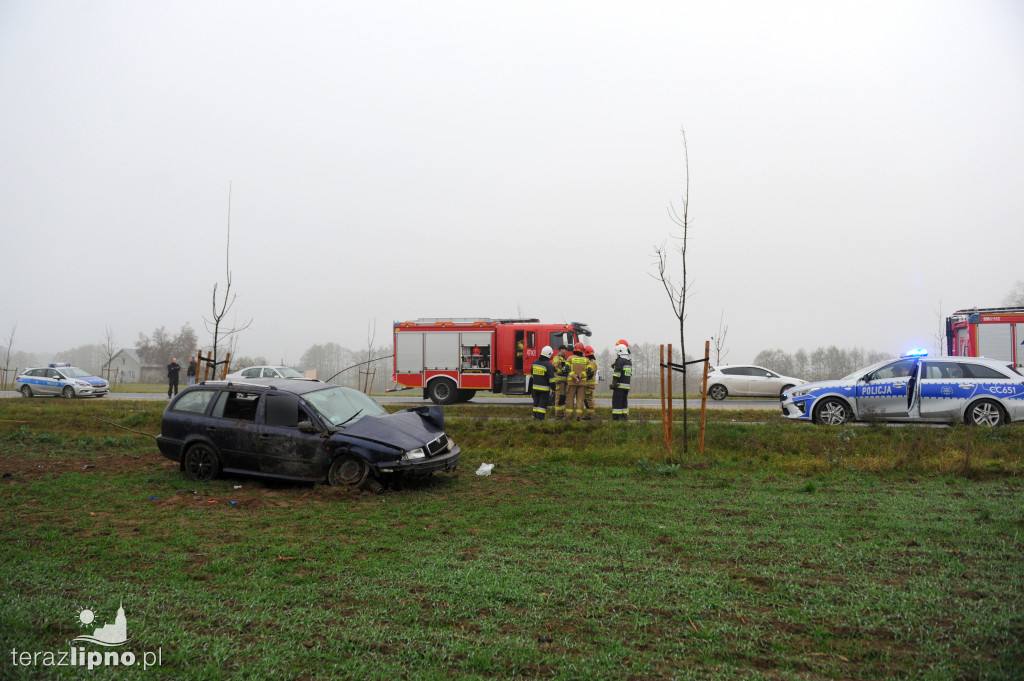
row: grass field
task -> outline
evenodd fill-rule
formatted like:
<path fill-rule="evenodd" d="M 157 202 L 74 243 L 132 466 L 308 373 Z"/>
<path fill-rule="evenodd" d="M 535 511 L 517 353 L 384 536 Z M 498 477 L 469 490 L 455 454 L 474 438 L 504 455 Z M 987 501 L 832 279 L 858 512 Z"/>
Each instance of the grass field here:
<path fill-rule="evenodd" d="M 147 438 L 111 428 L 95 416 L 148 433 L 157 433 L 162 405 L 106 400 L 0 400 L 0 520 L 5 558 L 0 564 L 0 679 L 100 678 L 459 679 L 1020 679 L 1024 647 L 1024 428 L 989 430 L 961 428 L 814 428 L 755 413 L 722 412 L 709 424 L 706 456 L 663 451 L 660 425 L 645 423 L 534 423 L 517 407 L 446 409 L 449 432 L 465 451 L 458 473 L 408 483 L 379 495 L 324 486 L 294 486 L 240 477 L 190 484 Z M 46 653 L 101 647 L 71 640 L 113 620 L 123 603 L 134 666 L 113 669 L 46 666 Z M 490 478 L 472 474 L 483 461 L 497 464 Z M 80 621 L 85 608 L 97 614 L 88 627 Z M 160 665 L 141 668 L 151 654 Z"/>

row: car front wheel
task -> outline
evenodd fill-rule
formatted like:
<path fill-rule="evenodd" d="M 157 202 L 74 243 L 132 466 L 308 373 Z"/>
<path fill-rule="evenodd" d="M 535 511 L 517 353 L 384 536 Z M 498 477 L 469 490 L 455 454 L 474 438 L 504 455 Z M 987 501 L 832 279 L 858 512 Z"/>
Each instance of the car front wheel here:
<path fill-rule="evenodd" d="M 782 388 L 779 395 L 781 399 L 784 394 L 789 390 L 795 386 L 791 384 L 787 384 Z"/>
<path fill-rule="evenodd" d="M 71 399 L 75 397 L 74 389 L 70 386 L 65 386 L 62 391 L 63 397 L 67 399 Z"/>
<path fill-rule="evenodd" d="M 1002 411 L 996 403 L 986 400 L 973 404 L 967 412 L 967 423 L 971 425 L 996 427 L 1003 425 L 1004 419 Z"/>
<path fill-rule="evenodd" d="M 189 479 L 198 482 L 208 482 L 219 474 L 221 466 L 219 456 L 210 446 L 203 444 L 194 444 L 186 452 L 182 464 L 183 470 Z"/>
<path fill-rule="evenodd" d="M 27 385 L 23 385 L 20 391 L 22 396 L 26 398 L 32 398 L 33 394 L 31 388 Z"/>
<path fill-rule="evenodd" d="M 713 400 L 720 401 L 725 399 L 728 395 L 728 390 L 724 385 L 716 384 L 709 388 L 708 393 Z"/>
<path fill-rule="evenodd" d="M 822 402 L 815 412 L 815 420 L 817 424 L 832 425 L 841 425 L 849 421 L 852 415 L 849 407 L 844 401 L 834 398 L 828 398 Z"/>
<path fill-rule="evenodd" d="M 358 486 L 365 481 L 369 473 L 369 468 L 365 461 L 356 457 L 343 455 L 334 459 L 328 472 L 328 484 L 332 486 Z"/>

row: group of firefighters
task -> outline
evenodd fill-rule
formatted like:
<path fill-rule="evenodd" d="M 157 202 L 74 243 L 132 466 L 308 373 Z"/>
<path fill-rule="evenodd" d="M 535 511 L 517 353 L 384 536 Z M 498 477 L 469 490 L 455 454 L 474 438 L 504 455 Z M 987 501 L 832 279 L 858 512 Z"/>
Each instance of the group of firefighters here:
<path fill-rule="evenodd" d="M 571 348 L 562 344 L 554 355 L 551 346 L 545 346 L 532 366 L 533 417 L 542 421 L 552 407 L 554 419 L 591 420 L 595 411 L 594 393 L 596 388 L 598 367 L 593 348 L 578 342 Z M 620 339 L 615 346 L 616 358 L 611 366 L 612 420 L 628 420 L 628 395 L 632 370 L 628 342 Z"/>

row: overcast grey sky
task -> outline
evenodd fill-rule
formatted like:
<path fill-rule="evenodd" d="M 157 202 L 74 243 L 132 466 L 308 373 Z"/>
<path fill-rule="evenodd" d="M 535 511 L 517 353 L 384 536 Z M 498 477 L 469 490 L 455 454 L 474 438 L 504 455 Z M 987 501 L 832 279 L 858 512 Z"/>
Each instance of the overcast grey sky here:
<path fill-rule="evenodd" d="M 1016 0 L 801 2 L 412 1 L 252 2 L 2 0 L 0 15 L 0 336 L 17 323 L 15 350 L 48 353 L 99 341 L 110 324 L 124 347 L 161 325 L 174 333 L 187 321 L 206 343 L 212 286 L 224 287 L 228 189 L 231 183 L 231 263 L 238 321 L 252 319 L 238 352 L 293 363 L 315 342 L 361 347 L 375 319 L 378 344 L 389 343 L 391 323 L 422 316 L 524 316 L 591 323 L 598 349 L 616 341 L 678 343 L 677 323 L 655 274 L 653 248 L 677 232 L 665 210 L 683 194 L 682 126 L 689 141 L 691 240 L 687 344 L 696 353 L 725 316 L 730 363 L 749 361 L 763 348 L 859 347 L 894 352 L 934 342 L 941 309 L 998 305 L 1024 270 L 1024 4 Z"/>

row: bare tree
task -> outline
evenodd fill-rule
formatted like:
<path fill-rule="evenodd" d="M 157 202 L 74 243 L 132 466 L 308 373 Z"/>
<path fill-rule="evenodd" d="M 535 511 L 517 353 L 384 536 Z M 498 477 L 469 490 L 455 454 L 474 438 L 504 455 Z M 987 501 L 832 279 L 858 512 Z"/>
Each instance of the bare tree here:
<path fill-rule="evenodd" d="M 684 151 L 684 189 L 681 199 L 681 205 L 678 209 L 670 202 L 668 209 L 668 214 L 671 221 L 682 230 L 681 236 L 677 237 L 678 245 L 670 249 L 665 243 L 655 248 L 657 262 L 658 276 L 670 300 L 673 312 L 679 323 L 680 345 L 679 361 L 686 361 L 684 328 L 686 316 L 686 302 L 690 294 L 689 283 L 687 275 L 687 257 L 690 222 L 689 213 L 689 180 L 688 149 L 685 128 L 681 128 L 681 134 Z M 683 371 L 683 448 L 685 454 L 688 450 L 687 379 L 687 372 Z M 681 280 L 674 282 L 669 272 L 669 256 L 677 249 L 681 257 Z"/>
<path fill-rule="evenodd" d="M 1014 285 L 1004 300 L 1004 305 L 1009 306 L 1024 306 L 1024 280 L 1018 280 Z"/>
<path fill-rule="evenodd" d="M 101 344 L 101 350 L 104 360 L 103 364 L 106 368 L 108 382 L 110 379 L 110 373 L 111 369 L 110 364 L 113 357 L 119 350 L 117 337 L 114 333 L 112 326 L 108 324 L 105 328 Z"/>
<path fill-rule="evenodd" d="M 13 322 L 11 329 L 10 334 L 4 338 L 5 350 L 5 356 L 3 370 L 3 377 L 1 382 L 0 380 L 0 389 L 6 389 L 7 381 L 7 376 L 10 369 L 9 366 L 10 359 L 13 343 L 17 327 L 17 322 Z"/>
<path fill-rule="evenodd" d="M 721 364 L 722 358 L 728 354 L 728 350 L 724 349 L 728 330 L 728 326 L 723 327 L 724 307 L 720 315 L 720 319 L 717 334 L 711 338 L 715 354 L 715 366 Z"/>
<path fill-rule="evenodd" d="M 223 320 L 234 304 L 238 293 L 232 294 L 231 289 L 232 277 L 230 267 L 230 223 L 231 201 L 231 184 L 229 184 L 226 254 L 226 284 L 222 301 L 218 302 L 217 290 L 218 284 L 214 284 L 212 294 L 212 320 L 204 318 L 207 331 L 211 333 L 213 338 L 211 353 L 212 366 L 215 372 L 218 364 L 218 344 L 222 341 L 247 328 L 252 324 L 252 318 L 242 326 L 234 326 L 230 328 L 221 328 Z"/>

